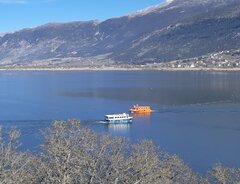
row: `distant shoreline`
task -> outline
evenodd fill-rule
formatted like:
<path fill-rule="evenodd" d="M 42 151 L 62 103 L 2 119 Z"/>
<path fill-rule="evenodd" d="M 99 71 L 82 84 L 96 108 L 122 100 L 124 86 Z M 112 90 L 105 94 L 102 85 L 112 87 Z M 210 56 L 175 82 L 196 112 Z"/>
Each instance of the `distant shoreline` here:
<path fill-rule="evenodd" d="M 72 67 L 66 68 L 62 67 L 46 68 L 35 68 L 31 67 L 17 68 L 0 68 L 0 71 L 222 71 L 220 72 L 229 71 L 240 71 L 240 68 L 156 68 L 138 67 L 134 67 L 130 66 L 132 67 Z"/>

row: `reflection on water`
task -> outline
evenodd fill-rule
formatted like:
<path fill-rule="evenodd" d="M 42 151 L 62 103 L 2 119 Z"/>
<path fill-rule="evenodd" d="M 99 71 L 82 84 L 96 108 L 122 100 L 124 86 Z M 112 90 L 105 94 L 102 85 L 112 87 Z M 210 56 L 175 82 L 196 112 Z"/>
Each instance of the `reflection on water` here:
<path fill-rule="evenodd" d="M 109 131 L 112 132 L 120 132 L 124 133 L 128 132 L 131 124 L 110 124 L 106 125 Z"/>
<path fill-rule="evenodd" d="M 143 113 L 137 113 L 131 114 L 132 116 L 138 118 L 136 117 L 149 118 L 151 114 L 151 113 L 152 112 L 147 112 Z"/>
<path fill-rule="evenodd" d="M 114 99 L 128 101 L 134 100 L 137 103 L 158 103 L 162 105 L 178 105 L 201 104 L 205 103 L 228 102 L 240 102 L 240 84 L 238 81 L 240 77 L 240 73 L 234 72 L 227 72 L 223 74 L 214 72 L 164 72 L 143 72 L 146 76 L 139 75 L 136 77 L 131 75 L 126 80 L 125 76 L 113 76 L 113 83 L 115 79 L 117 83 L 114 85 L 107 83 L 102 86 L 100 85 L 88 87 L 77 90 L 66 90 L 58 93 L 58 95 L 66 97 L 75 98 L 85 97 L 92 98 Z"/>

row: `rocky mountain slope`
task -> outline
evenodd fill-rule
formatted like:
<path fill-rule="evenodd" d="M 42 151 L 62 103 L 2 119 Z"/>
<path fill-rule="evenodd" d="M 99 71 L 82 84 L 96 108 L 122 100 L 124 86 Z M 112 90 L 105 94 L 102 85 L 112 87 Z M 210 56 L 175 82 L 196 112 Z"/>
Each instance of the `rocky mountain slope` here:
<path fill-rule="evenodd" d="M 126 16 L 114 18 L 101 22 L 97 21 L 62 23 L 52 23 L 30 29 L 26 29 L 0 36 L 0 66 L 17 65 L 30 65 L 59 66 L 64 65 L 77 66 L 125 64 L 142 64 L 156 62 L 166 62 L 174 60 L 184 59 L 197 57 L 211 53 L 240 48 L 240 0 L 169 0 L 166 2 Z"/>

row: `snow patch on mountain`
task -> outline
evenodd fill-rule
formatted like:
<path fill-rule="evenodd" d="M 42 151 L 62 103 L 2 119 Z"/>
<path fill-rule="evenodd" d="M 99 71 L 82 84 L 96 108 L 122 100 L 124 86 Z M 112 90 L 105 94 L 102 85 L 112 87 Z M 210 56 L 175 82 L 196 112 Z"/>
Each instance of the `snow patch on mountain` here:
<path fill-rule="evenodd" d="M 0 37 L 2 37 L 6 35 L 8 33 L 1 33 L 0 31 Z"/>
<path fill-rule="evenodd" d="M 129 14 L 128 17 L 132 18 L 138 16 L 143 16 L 149 13 L 151 13 L 155 11 L 160 11 L 161 9 L 164 10 L 164 8 L 168 6 L 173 2 L 176 0 L 166 0 L 166 1 L 159 4 L 148 7 L 142 10 L 140 10 L 132 14 Z"/>

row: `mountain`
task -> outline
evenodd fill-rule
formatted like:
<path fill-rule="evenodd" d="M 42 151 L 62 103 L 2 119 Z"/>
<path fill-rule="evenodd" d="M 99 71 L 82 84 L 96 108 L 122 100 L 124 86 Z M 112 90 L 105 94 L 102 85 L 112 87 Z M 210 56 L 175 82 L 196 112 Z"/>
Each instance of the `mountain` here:
<path fill-rule="evenodd" d="M 1 33 L 0 31 L 0 37 L 2 37 L 6 34 L 8 33 Z"/>
<path fill-rule="evenodd" d="M 129 15 L 113 18 L 102 22 L 94 20 L 95 21 L 63 23 L 52 23 L 29 29 L 25 29 L 12 33 L 5 34 L 0 37 L 0 65 L 5 66 L 9 65 L 48 66 L 77 66 L 127 64 L 133 64 L 158 63 L 197 57 L 211 53 L 240 48 L 240 0 L 169 0 L 164 3 L 145 9 Z"/>

